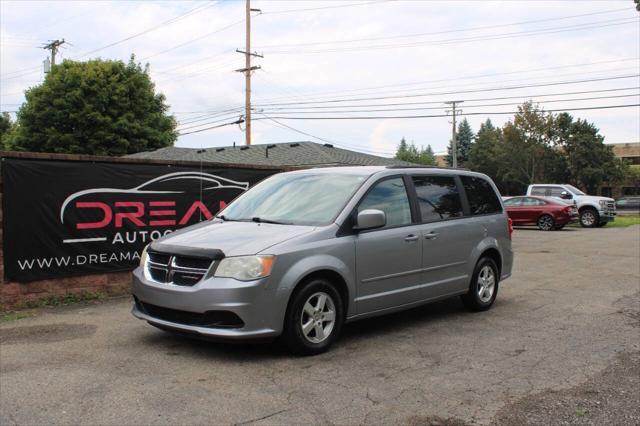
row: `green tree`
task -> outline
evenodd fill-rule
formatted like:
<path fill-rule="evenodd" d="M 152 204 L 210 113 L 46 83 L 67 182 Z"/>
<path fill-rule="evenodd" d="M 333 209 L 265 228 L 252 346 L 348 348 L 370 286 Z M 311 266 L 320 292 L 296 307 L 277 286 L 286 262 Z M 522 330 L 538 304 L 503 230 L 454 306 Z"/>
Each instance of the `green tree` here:
<path fill-rule="evenodd" d="M 397 149 L 396 153 L 394 157 L 396 159 L 404 161 L 410 161 L 406 159 L 410 156 L 408 149 L 408 145 L 404 137 L 403 137 L 400 142 Z"/>
<path fill-rule="evenodd" d="M 467 119 L 465 118 L 459 123 L 456 136 L 457 165 L 460 167 L 465 167 L 469 158 L 469 154 L 474 142 L 475 135 Z M 450 167 L 453 163 L 451 141 L 447 149 L 447 155 L 445 156 L 445 160 Z"/>
<path fill-rule="evenodd" d="M 177 139 L 175 118 L 166 114 L 168 110 L 164 95 L 155 93 L 155 88 L 149 76 L 148 66 L 144 68 L 132 58 L 127 65 L 121 61 L 92 60 L 87 62 L 66 60 L 61 64 L 54 66 L 42 84 L 25 91 L 26 101 L 17 113 L 17 128 L 12 141 L 15 150 L 46 152 L 69 153 L 119 156 L 169 146 Z"/>
<path fill-rule="evenodd" d="M 399 160 L 405 161 L 417 164 L 430 165 L 435 165 L 436 163 L 435 157 L 432 149 L 430 145 L 425 148 L 418 149 L 414 143 L 408 144 L 404 138 L 402 138 L 394 157 Z"/>
<path fill-rule="evenodd" d="M 429 143 L 426 148 L 421 148 L 417 161 L 418 164 L 434 166 L 436 165 L 436 161 L 434 151 Z"/>
<path fill-rule="evenodd" d="M 624 178 L 626 166 L 620 161 L 616 159 L 611 147 L 604 144 L 604 137 L 599 134 L 599 130 L 593 124 L 581 119 L 575 120 L 569 113 L 561 113 L 554 118 L 555 143 L 559 148 L 565 158 L 569 182 L 585 190 L 589 193 L 594 193 L 602 182 L 617 182 Z"/>
<path fill-rule="evenodd" d="M 491 177 L 496 183 L 500 187 L 500 183 L 498 179 L 498 170 L 499 166 L 497 152 L 498 154 L 502 137 L 502 131 L 494 126 L 489 118 L 481 124 L 474 143 L 470 149 L 468 161 L 465 166 L 470 169 L 484 173 Z M 505 188 L 499 188 L 503 191 Z"/>
<path fill-rule="evenodd" d="M 14 125 L 8 112 L 3 112 L 0 116 L 0 150 L 10 150 L 10 137 L 14 128 Z"/>
<path fill-rule="evenodd" d="M 629 165 L 626 171 L 625 176 L 625 180 L 632 184 L 635 189 L 632 194 L 627 195 L 640 195 L 640 164 L 638 165 Z"/>

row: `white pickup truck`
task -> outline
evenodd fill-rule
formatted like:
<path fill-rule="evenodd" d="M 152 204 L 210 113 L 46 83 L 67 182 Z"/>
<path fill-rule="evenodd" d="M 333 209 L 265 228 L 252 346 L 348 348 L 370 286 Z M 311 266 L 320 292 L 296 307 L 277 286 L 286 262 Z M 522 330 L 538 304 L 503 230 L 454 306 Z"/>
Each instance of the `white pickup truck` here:
<path fill-rule="evenodd" d="M 568 202 L 575 201 L 579 212 L 579 216 L 580 224 L 584 227 L 597 227 L 604 226 L 607 222 L 614 221 L 616 214 L 615 201 L 611 198 L 588 195 L 571 185 L 567 184 L 534 184 L 528 186 L 527 195 L 533 195 L 557 198 Z"/>

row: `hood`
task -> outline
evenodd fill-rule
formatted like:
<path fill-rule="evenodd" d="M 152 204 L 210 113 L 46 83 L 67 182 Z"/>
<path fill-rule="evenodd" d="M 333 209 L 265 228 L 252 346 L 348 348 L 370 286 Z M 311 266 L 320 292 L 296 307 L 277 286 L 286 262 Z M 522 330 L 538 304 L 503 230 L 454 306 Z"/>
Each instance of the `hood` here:
<path fill-rule="evenodd" d="M 316 228 L 309 226 L 282 225 L 250 222 L 224 222 L 216 220 L 198 224 L 168 235 L 156 241 L 155 246 L 167 246 L 184 248 L 195 253 L 200 249 L 207 251 L 214 249 L 221 250 L 227 256 L 254 255 L 274 245 L 312 231 Z"/>
<path fill-rule="evenodd" d="M 606 197 L 587 195 L 583 195 L 585 196 L 579 196 L 582 201 L 591 201 L 596 203 L 601 200 L 604 200 L 610 202 L 614 202 L 614 199 Z"/>

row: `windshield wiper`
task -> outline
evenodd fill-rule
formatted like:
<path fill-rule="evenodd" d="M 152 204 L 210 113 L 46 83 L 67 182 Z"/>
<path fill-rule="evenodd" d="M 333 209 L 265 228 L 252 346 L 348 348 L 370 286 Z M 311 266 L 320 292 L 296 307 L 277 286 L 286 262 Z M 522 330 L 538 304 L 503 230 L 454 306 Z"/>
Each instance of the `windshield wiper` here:
<path fill-rule="evenodd" d="M 250 219 L 254 222 L 261 223 L 275 224 L 286 225 L 291 225 L 291 223 L 277 221 L 263 218 L 259 217 L 253 217 Z"/>
<path fill-rule="evenodd" d="M 229 218 L 224 215 L 218 215 L 214 217 L 220 219 L 224 221 L 230 221 L 228 222 L 235 221 L 241 221 L 241 219 L 237 219 Z"/>

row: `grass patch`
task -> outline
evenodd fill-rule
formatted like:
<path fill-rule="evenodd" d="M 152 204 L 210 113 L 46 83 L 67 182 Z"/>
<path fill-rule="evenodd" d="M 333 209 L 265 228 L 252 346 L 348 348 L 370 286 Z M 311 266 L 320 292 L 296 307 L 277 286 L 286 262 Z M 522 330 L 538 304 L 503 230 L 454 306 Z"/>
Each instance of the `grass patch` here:
<path fill-rule="evenodd" d="M 71 305 L 84 302 L 105 300 L 106 294 L 99 292 L 83 292 L 81 293 L 72 293 L 60 296 L 51 296 L 36 300 L 26 302 L 19 307 L 22 309 L 29 309 L 49 307 L 54 307 Z"/>
<path fill-rule="evenodd" d="M 578 417 L 584 417 L 586 414 L 586 410 L 580 407 L 578 407 L 575 411 L 575 415 Z"/>
<path fill-rule="evenodd" d="M 0 322 L 4 322 L 15 321 L 22 319 L 30 318 L 31 317 L 35 315 L 31 312 L 10 312 L 0 315 Z"/>
<path fill-rule="evenodd" d="M 617 215 L 614 221 L 607 224 L 606 227 L 627 227 L 633 225 L 640 225 L 640 215 Z"/>

